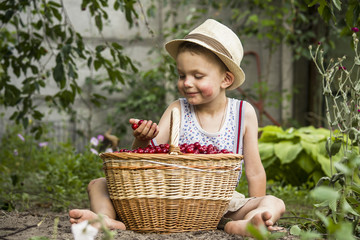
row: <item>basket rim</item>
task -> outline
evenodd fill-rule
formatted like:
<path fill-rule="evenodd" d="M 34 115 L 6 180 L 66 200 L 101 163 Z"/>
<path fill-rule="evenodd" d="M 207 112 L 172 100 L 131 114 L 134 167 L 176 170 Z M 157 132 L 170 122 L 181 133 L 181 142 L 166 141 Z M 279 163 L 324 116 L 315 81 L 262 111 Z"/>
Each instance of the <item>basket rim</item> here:
<path fill-rule="evenodd" d="M 109 152 L 105 153 L 99 153 L 99 157 L 103 159 L 104 161 L 113 159 L 132 160 L 136 159 L 139 160 L 150 160 L 173 161 L 174 159 L 181 160 L 198 161 L 200 160 L 205 161 L 228 160 L 243 160 L 244 156 L 240 154 L 234 154 L 228 153 L 224 154 L 220 153 L 216 154 L 181 154 L 175 155 L 168 153 L 155 153 L 151 154 L 145 153 L 132 153 L 126 152 L 114 153 Z"/>

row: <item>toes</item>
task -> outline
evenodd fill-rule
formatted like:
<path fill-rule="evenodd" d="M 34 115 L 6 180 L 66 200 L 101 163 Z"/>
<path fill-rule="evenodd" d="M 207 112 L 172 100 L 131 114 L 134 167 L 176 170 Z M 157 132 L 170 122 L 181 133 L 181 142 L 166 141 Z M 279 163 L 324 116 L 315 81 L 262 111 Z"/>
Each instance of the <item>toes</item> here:
<path fill-rule="evenodd" d="M 69 220 L 71 224 L 74 224 L 78 223 L 76 219 L 72 218 L 69 219 Z"/>
<path fill-rule="evenodd" d="M 262 218 L 265 223 L 266 221 L 271 219 L 272 215 L 270 212 L 266 211 L 262 213 Z"/>
<path fill-rule="evenodd" d="M 284 227 L 274 226 L 268 226 L 268 230 L 272 232 L 286 232 L 287 231 Z"/>
<path fill-rule="evenodd" d="M 274 224 L 272 220 L 267 220 L 266 222 L 265 220 L 265 225 L 268 226 L 273 226 Z"/>
<path fill-rule="evenodd" d="M 82 217 L 82 212 L 80 210 L 76 209 L 73 209 L 69 211 L 69 216 L 72 218 L 77 219 Z"/>

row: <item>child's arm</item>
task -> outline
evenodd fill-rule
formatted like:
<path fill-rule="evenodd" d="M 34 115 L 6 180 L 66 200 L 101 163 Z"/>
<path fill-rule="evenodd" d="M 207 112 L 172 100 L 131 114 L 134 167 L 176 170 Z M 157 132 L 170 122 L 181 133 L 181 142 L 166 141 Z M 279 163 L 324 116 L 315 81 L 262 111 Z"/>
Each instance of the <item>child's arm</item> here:
<path fill-rule="evenodd" d="M 266 174 L 260 158 L 258 146 L 258 123 L 256 113 L 253 107 L 248 103 L 246 103 L 245 110 L 245 127 L 243 145 L 243 150 L 245 165 L 245 170 L 248 183 L 248 189 L 250 197 L 255 197 L 262 196 L 266 195 Z"/>
<path fill-rule="evenodd" d="M 176 107 L 180 109 L 180 102 L 177 100 L 168 106 L 168 107 L 163 114 L 158 124 L 154 123 L 151 121 L 144 121 L 138 128 L 134 130 L 133 134 L 135 138 L 134 139 L 132 147 L 134 149 L 140 147 L 145 147 L 150 144 L 151 139 L 156 138 L 156 141 L 158 144 L 167 143 L 169 142 L 170 134 L 170 122 L 171 110 Z M 130 119 L 129 121 L 131 124 L 138 123 L 139 120 L 135 119 Z"/>

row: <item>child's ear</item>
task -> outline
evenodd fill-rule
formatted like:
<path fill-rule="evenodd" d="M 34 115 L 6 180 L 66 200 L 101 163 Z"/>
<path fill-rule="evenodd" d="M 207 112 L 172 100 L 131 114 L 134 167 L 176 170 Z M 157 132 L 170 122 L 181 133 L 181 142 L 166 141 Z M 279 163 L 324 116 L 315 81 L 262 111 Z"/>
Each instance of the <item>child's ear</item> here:
<path fill-rule="evenodd" d="M 223 81 L 221 86 L 226 89 L 227 88 L 231 86 L 233 84 L 235 76 L 234 78 L 234 76 L 230 71 L 226 71 L 225 74 Z"/>

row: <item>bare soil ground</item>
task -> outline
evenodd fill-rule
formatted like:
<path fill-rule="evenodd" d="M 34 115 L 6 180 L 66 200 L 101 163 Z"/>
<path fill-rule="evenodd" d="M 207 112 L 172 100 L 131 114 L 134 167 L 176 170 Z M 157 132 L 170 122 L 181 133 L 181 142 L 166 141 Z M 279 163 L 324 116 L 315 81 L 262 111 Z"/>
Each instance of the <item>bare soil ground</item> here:
<path fill-rule="evenodd" d="M 65 240 L 74 238 L 71 232 L 71 225 L 69 222 L 68 213 L 66 212 L 60 213 L 42 210 L 19 212 L 15 211 L 11 212 L 0 211 L 0 239 L 5 240 L 27 240 L 36 237 L 46 237 L 50 239 Z M 244 239 L 242 236 L 230 235 L 221 230 L 192 232 L 184 233 L 160 234 L 156 234 L 150 233 L 146 234 L 138 233 L 127 230 L 125 231 L 118 231 L 115 237 L 115 240 L 121 239 L 140 240 L 162 240 L 166 239 L 183 240 L 192 239 L 215 240 L 223 239 L 234 240 L 239 240 Z M 282 239 L 296 239 L 287 233 Z M 95 239 L 102 240 L 102 235 L 100 232 Z M 56 226 L 56 217 L 59 220 Z"/>

